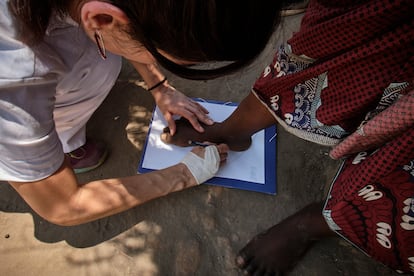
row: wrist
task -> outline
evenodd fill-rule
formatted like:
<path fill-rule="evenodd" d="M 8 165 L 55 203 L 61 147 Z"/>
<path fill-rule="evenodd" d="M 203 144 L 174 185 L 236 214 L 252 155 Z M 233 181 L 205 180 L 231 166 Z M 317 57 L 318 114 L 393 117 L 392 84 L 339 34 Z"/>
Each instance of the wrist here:
<path fill-rule="evenodd" d="M 186 164 L 179 162 L 181 163 L 176 164 L 176 165 L 182 173 L 183 177 L 184 177 L 183 182 L 185 183 L 184 186 L 187 187 L 197 186 L 198 184 L 196 179 L 189 169 Z"/>
<path fill-rule="evenodd" d="M 165 84 L 167 84 L 167 77 L 164 77 L 163 79 L 158 82 L 147 89 L 147 91 L 153 91 Z"/>
<path fill-rule="evenodd" d="M 155 88 L 150 91 L 148 92 L 150 92 L 157 103 L 158 105 L 158 101 L 163 99 L 166 95 L 171 96 L 172 91 L 174 91 L 174 88 L 167 82 L 169 81 L 166 81 L 162 83 L 162 84 Z"/>

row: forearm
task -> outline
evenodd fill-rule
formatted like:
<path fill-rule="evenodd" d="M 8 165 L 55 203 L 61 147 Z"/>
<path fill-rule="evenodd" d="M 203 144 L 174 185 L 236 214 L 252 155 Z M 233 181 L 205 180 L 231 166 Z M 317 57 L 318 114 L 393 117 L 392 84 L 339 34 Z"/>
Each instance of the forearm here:
<path fill-rule="evenodd" d="M 73 197 L 72 208 L 75 210 L 73 224 L 77 224 L 97 219 L 121 212 L 149 201 L 184 189 L 196 185 L 195 181 L 183 164 L 178 164 L 163 170 L 123 178 L 94 181 L 79 187 L 78 191 Z M 70 222 L 72 220 L 68 219 L 66 221 Z"/>
<path fill-rule="evenodd" d="M 164 80 L 165 77 L 156 64 L 145 64 L 132 61 L 131 62 L 131 63 L 139 74 L 143 79 L 147 86 L 148 87 L 152 87 L 163 80 Z M 167 83 L 165 81 L 164 86 L 167 86 Z M 155 91 L 151 91 L 152 93 L 156 92 L 156 89 Z"/>
<path fill-rule="evenodd" d="M 63 225 L 75 225 L 84 223 L 121 212 L 153 199 L 196 185 L 195 180 L 187 168 L 184 164 L 178 164 L 163 170 L 149 173 L 120 178 L 94 181 L 80 185 L 77 182 L 76 177 L 67 165 L 63 164 L 60 170 L 46 179 L 40 181 L 28 183 L 10 183 L 30 206 L 34 211 L 47 220 L 56 224 Z"/>

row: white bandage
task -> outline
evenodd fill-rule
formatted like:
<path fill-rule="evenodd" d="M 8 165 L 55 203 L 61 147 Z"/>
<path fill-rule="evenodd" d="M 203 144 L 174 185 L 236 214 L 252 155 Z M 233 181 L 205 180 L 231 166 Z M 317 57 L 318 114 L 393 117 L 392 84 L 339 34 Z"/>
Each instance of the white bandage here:
<path fill-rule="evenodd" d="M 204 158 L 202 158 L 190 151 L 183 159 L 180 163 L 182 163 L 186 165 L 196 180 L 197 184 L 203 183 L 214 176 L 217 172 L 219 168 L 220 162 L 220 156 L 218 150 L 215 146 L 207 146 L 205 149 Z"/>

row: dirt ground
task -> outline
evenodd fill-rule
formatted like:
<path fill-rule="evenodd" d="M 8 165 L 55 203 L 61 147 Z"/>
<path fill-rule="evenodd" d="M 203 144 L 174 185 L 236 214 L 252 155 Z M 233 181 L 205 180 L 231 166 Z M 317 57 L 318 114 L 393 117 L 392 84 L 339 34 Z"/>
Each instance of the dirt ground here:
<path fill-rule="evenodd" d="M 292 136 L 279 128 L 277 139 L 277 196 L 213 186 L 204 185 L 166 196 L 117 215 L 75 227 L 61 227 L 48 223 L 33 212 L 7 183 L 0 183 L 0 275 L 54 275 L 67 276 L 100 275 L 138 275 L 142 276 L 169 275 L 195 275 L 220 276 L 243 275 L 234 265 L 234 256 L 253 236 L 278 222 L 311 202 L 324 199 L 339 162 L 331 160 L 327 155 L 329 148 L 316 145 Z M 101 167 L 89 173 L 79 175 L 80 181 L 125 176 L 136 174 L 154 105 L 154 101 L 149 93 L 134 84 L 138 77 L 126 63 L 116 86 L 88 124 L 88 136 L 107 142 L 111 152 L 108 161 Z M 261 71 L 271 60 L 277 41 L 286 40 L 299 25 L 301 14 L 285 18 L 283 28 L 277 32 L 267 48 L 254 64 L 236 74 L 211 81 L 199 82 L 180 79 L 166 72 L 171 83 L 178 89 L 193 97 L 238 102 L 248 94 L 252 84 Z M 389 269 L 371 259 L 340 238 L 333 238 L 316 244 L 289 275 L 316 275 L 320 276 L 343 275 L 398 275 Z"/>

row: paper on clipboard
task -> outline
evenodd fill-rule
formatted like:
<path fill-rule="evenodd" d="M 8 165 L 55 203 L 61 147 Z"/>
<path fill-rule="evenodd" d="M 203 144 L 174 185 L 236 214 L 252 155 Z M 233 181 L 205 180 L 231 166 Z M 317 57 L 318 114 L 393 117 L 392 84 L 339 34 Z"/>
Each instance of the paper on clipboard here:
<path fill-rule="evenodd" d="M 230 151 L 226 163 L 221 166 L 215 177 L 206 182 L 208 184 L 218 185 L 268 193 L 272 194 L 276 194 L 276 181 L 275 177 L 276 171 L 275 161 L 276 157 L 275 150 L 275 141 L 265 141 L 270 137 L 276 133 L 276 128 L 273 128 L 260 131 L 252 136 L 252 145 L 246 151 L 238 152 Z M 187 152 L 191 150 L 191 147 L 180 147 L 166 144 L 160 140 L 160 135 L 167 124 L 157 106 L 154 111 L 142 159 L 138 171 L 144 173 L 149 171 L 162 169 L 176 164 L 180 162 Z M 209 112 L 210 117 L 215 121 L 220 122 L 224 120 L 236 109 L 237 105 L 233 104 L 225 104 L 218 102 L 200 102 Z"/>

